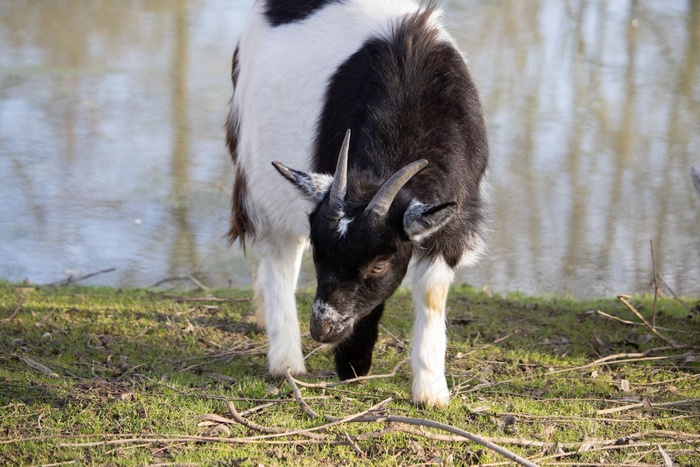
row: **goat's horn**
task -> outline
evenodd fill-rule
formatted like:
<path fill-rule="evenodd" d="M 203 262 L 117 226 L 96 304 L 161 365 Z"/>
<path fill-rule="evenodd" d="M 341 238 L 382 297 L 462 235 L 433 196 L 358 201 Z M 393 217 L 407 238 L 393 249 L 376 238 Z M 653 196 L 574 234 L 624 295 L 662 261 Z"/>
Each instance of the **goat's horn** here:
<path fill-rule="evenodd" d="M 379 218 L 384 217 L 388 212 L 391 205 L 401 188 L 416 174 L 428 164 L 427 160 L 420 159 L 405 166 L 398 171 L 390 178 L 385 182 L 373 198 L 365 210 L 365 212 L 370 212 L 375 216 Z"/>
<path fill-rule="evenodd" d="M 343 206 L 347 190 L 347 176 L 348 158 L 351 130 L 348 128 L 338 158 L 330 195 L 330 205 L 337 209 L 341 209 Z"/>

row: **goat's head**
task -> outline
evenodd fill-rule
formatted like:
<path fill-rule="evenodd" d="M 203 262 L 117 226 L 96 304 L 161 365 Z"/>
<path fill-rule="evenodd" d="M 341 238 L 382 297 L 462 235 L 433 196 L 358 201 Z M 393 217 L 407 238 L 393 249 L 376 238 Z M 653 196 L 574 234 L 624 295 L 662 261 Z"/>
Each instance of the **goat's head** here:
<path fill-rule="evenodd" d="M 404 196 L 401 203 L 394 203 L 402 187 L 429 163 L 421 159 L 405 166 L 383 183 L 371 200 L 361 199 L 346 200 L 350 130 L 347 131 L 339 156 L 335 176 L 300 171 L 289 168 L 278 162 L 273 162 L 274 167 L 317 205 L 310 217 L 310 232 L 317 277 L 317 292 L 311 315 L 311 334 L 316 341 L 329 343 L 337 342 L 349 336 L 355 324 L 388 298 L 400 285 L 405 276 L 415 243 L 437 231 L 449 221 L 456 211 L 456 203 L 450 202 L 436 205 L 426 204 Z"/>

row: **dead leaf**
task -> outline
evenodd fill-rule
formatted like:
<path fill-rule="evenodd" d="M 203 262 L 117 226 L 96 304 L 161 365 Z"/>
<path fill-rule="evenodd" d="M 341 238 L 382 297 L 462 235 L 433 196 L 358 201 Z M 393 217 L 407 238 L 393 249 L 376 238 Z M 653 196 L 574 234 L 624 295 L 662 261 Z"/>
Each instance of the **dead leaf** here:
<path fill-rule="evenodd" d="M 630 384 L 629 380 L 625 379 L 621 379 L 619 382 L 619 387 L 621 391 L 626 392 L 630 392 Z"/>
<path fill-rule="evenodd" d="M 473 409 L 471 409 L 472 413 L 480 414 L 485 413 L 486 413 L 489 411 L 489 407 L 485 405 L 481 405 L 483 406 L 479 406 Z"/>

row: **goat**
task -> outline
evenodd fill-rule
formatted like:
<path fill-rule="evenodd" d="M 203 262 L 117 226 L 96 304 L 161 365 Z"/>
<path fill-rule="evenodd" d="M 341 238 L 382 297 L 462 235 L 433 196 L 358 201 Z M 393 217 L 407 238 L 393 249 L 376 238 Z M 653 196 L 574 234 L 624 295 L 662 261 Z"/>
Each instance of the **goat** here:
<path fill-rule="evenodd" d="M 305 373 L 294 293 L 302 256 L 310 238 L 318 285 L 311 312 L 310 331 L 316 341 L 333 344 L 337 374 L 343 380 L 368 374 L 385 302 L 401 284 L 411 261 L 413 266 L 412 296 L 415 309 L 411 358 L 413 376 L 412 399 L 421 405 L 446 405 L 450 399 L 445 374 L 447 293 L 457 267 L 474 264 L 484 248 L 483 234 L 486 211 L 482 186 L 488 163 L 488 145 L 481 105 L 464 57 L 441 24 L 439 11 L 432 2 L 424 7 L 411 0 L 257 0 L 234 52 L 231 76 L 234 90 L 227 122 L 227 144 L 235 166 L 230 242 L 239 241 L 244 251 L 249 239 L 260 260 L 254 284 L 257 324 L 267 332 L 269 342 L 268 363 L 271 375 Z M 291 183 L 276 180 L 275 169 Z"/>

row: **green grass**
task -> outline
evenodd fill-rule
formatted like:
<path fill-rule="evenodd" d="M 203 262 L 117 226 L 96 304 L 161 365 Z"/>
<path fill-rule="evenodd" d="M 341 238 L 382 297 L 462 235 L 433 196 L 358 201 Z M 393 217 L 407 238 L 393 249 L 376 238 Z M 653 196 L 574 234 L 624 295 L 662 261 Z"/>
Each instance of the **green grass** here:
<path fill-rule="evenodd" d="M 236 423 L 204 424 L 202 417 L 210 413 L 230 419 L 229 400 L 241 411 L 259 407 L 245 416 L 257 425 L 292 430 L 316 427 L 328 421 L 308 416 L 294 398 L 288 381 L 266 375 L 264 334 L 254 328 L 251 291 L 161 292 L 79 287 L 33 287 L 0 283 L 0 465 L 260 465 L 399 465 L 508 463 L 504 457 L 473 443 L 438 438 L 450 433 L 404 425 L 365 421 L 334 426 L 320 433 L 318 442 L 301 435 L 262 440 L 241 440 L 262 434 Z M 401 365 L 394 376 L 329 387 L 301 389 L 311 409 L 321 416 L 346 417 L 392 398 L 380 413 L 440 422 L 490 439 L 523 457 L 543 465 L 602 464 L 664 465 L 663 451 L 678 465 L 700 465 L 700 301 L 659 299 L 656 308 L 657 337 L 618 299 L 581 301 L 560 297 L 528 297 L 517 294 L 495 295 L 463 286 L 452 289 L 449 300 L 447 379 L 454 397 L 445 409 L 417 407 L 409 401 L 410 365 Z M 410 295 L 403 290 L 388 302 L 375 354 L 374 375 L 388 374 L 408 357 L 412 319 Z M 331 353 L 324 348 L 308 357 L 306 382 L 335 382 Z M 318 347 L 308 336 L 309 291 L 298 294 L 306 353 Z M 651 320 L 653 296 L 634 296 L 630 304 Z M 627 324 L 598 315 L 596 309 L 636 324 Z"/>

